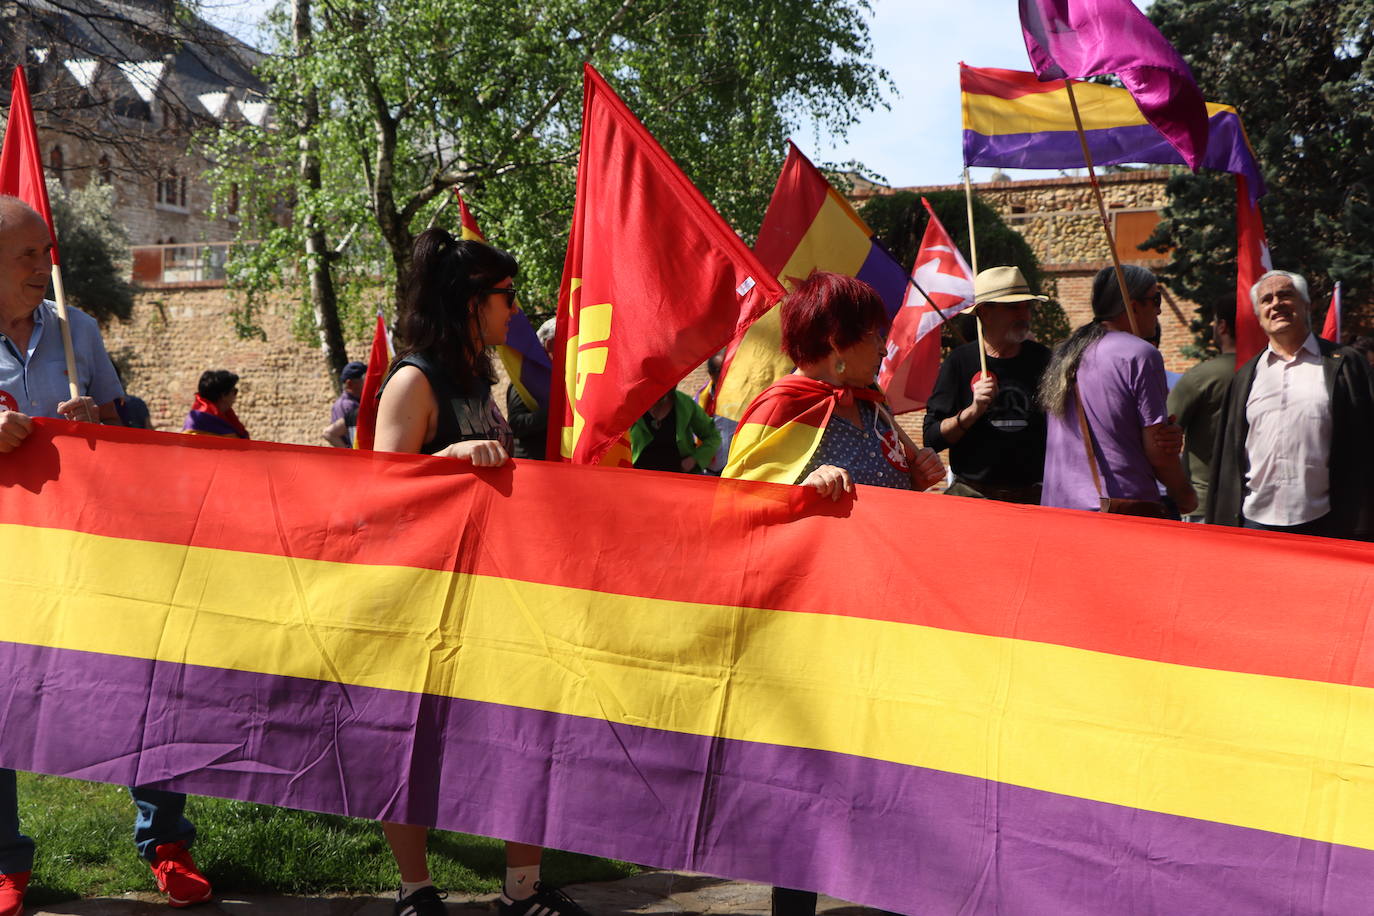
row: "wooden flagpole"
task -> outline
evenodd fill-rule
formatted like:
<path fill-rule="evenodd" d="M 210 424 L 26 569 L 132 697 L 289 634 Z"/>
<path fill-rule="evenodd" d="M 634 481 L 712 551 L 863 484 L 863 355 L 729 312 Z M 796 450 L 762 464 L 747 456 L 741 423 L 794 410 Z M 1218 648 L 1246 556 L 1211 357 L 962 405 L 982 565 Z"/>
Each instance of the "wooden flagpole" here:
<path fill-rule="evenodd" d="M 67 371 L 69 392 L 71 399 L 76 399 L 80 397 L 79 379 L 67 311 L 65 293 L 59 266 L 53 263 L 51 270 L 51 278 L 53 283 L 57 317 L 63 344 Z M 86 408 L 88 422 L 99 422 L 98 413 L 93 417 L 89 407 Z"/>
<path fill-rule="evenodd" d="M 969 175 L 968 167 L 964 167 L 964 182 L 966 193 L 966 197 L 968 232 L 971 262 L 971 267 L 975 277 L 975 286 L 978 272 L 978 264 L 974 223 L 973 197 Z M 980 377 L 987 378 L 988 374 L 986 352 L 981 319 L 976 312 L 976 298 L 974 311 L 980 366 Z"/>
<path fill-rule="evenodd" d="M 1098 208 L 1102 227 L 1107 241 L 1124 306 L 1132 333 L 1139 337 L 1139 332 L 1130 296 L 1122 267 L 1117 252 L 1107 213 L 1094 168 L 1083 125 L 1072 86 L 1074 80 L 1064 80 L 1085 163 Z"/>

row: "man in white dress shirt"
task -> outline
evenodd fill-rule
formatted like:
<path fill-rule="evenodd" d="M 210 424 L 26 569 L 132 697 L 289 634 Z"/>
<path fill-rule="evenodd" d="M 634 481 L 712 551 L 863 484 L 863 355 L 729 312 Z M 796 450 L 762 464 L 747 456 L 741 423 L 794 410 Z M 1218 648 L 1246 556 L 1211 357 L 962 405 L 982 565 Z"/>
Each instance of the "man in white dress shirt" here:
<path fill-rule="evenodd" d="M 1206 521 L 1218 524 L 1322 536 L 1374 540 L 1374 386 L 1369 365 L 1355 350 L 1315 337 L 1311 330 L 1308 285 L 1302 276 L 1284 271 L 1269 271 L 1251 289 L 1251 300 L 1269 345 L 1239 369 L 1228 390 L 1219 421 L 1212 468 L 1213 493 Z"/>

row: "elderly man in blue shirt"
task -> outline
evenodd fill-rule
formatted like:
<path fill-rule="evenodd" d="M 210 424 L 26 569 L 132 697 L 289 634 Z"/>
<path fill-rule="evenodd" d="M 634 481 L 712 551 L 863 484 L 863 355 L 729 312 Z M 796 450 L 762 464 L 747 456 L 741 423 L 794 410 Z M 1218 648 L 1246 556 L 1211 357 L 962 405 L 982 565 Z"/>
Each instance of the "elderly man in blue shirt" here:
<path fill-rule="evenodd" d="M 30 417 L 62 418 L 79 421 L 120 423 L 114 402 L 124 394 L 93 318 L 75 309 L 67 310 L 81 395 L 72 399 L 67 376 L 65 354 L 54 303 L 44 299 L 51 270 L 52 242 L 46 223 L 38 213 L 17 198 L 0 195 L 0 455 L 20 447 L 33 426 Z M 211 889 L 187 852 L 194 835 L 194 826 L 183 817 L 184 794 L 134 786 L 130 791 L 138 809 L 134 836 L 140 854 L 150 863 L 159 886 L 173 906 L 184 906 L 210 899 Z M 20 912 L 32 865 L 34 843 L 19 830 L 15 772 L 0 768 L 0 916 L 15 916 Z"/>

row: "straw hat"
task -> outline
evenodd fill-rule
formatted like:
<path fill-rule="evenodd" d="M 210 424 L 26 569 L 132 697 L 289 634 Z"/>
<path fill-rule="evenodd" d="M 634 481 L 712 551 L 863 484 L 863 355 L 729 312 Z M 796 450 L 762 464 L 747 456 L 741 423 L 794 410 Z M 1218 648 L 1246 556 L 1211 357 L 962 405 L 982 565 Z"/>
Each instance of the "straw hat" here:
<path fill-rule="evenodd" d="M 1030 301 L 1044 302 L 1048 300 L 1047 296 L 1032 294 L 1021 270 L 1013 266 L 998 266 L 981 271 L 974 280 L 974 306 L 989 302 L 1004 302 L 1008 303 Z"/>

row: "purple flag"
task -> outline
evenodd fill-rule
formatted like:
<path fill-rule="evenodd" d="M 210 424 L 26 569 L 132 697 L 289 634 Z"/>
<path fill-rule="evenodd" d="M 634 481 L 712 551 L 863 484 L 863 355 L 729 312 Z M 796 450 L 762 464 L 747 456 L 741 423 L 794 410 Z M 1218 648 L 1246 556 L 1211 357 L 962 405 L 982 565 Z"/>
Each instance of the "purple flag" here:
<path fill-rule="evenodd" d="M 1190 168 L 1196 170 L 1205 155 L 1209 132 L 1206 105 L 1187 64 L 1131 0 L 1019 0 L 1022 27 L 1030 62 L 1040 80 L 1079 79 L 1114 73 L 1120 78 L 1147 120 L 1174 146 Z"/>

